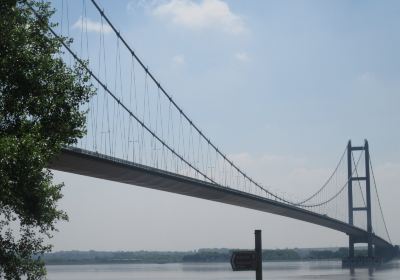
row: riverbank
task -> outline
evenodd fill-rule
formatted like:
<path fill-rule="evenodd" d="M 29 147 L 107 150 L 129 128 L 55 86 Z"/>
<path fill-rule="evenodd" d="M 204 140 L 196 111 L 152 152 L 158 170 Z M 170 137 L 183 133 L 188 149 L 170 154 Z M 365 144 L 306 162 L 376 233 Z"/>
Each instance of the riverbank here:
<path fill-rule="evenodd" d="M 223 249 L 201 249 L 193 251 L 136 251 L 132 252 L 126 251 L 117 251 L 113 252 L 105 251 L 63 251 L 45 254 L 42 258 L 47 265 L 89 264 L 129 264 L 140 263 L 145 264 L 188 263 L 222 263 L 230 261 L 231 254 L 233 249 L 221 248 Z M 348 255 L 348 248 L 307 248 L 297 249 L 271 249 L 263 250 L 263 262 L 276 261 L 293 261 L 316 260 L 340 260 Z M 360 255 L 365 253 L 363 249 L 357 251 Z"/>

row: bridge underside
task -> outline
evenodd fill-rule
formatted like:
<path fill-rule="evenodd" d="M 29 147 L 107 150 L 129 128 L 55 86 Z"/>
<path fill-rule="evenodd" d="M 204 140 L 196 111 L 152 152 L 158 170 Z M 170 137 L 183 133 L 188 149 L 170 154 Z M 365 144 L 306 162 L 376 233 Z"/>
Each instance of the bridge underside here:
<path fill-rule="evenodd" d="M 347 234 L 353 237 L 360 242 L 367 240 L 367 232 L 360 228 L 355 227 L 335 219 L 273 200 L 261 197 L 244 192 L 220 186 L 184 176 L 179 175 L 150 167 L 91 152 L 85 150 L 74 148 L 69 148 L 63 150 L 59 156 L 49 165 L 50 169 L 103 179 L 123 183 L 194 197 L 247 208 L 270 213 L 292 218 L 330 228 Z M 373 243 L 379 247 L 391 247 L 391 244 L 377 236 L 373 236 Z"/>

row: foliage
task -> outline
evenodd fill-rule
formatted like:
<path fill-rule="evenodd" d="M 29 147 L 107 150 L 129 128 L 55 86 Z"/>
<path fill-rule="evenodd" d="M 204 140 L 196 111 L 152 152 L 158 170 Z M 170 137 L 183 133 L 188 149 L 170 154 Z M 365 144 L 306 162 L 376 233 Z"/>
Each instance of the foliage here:
<path fill-rule="evenodd" d="M 209 262 L 229 262 L 231 257 L 231 252 L 223 252 L 210 251 L 206 252 L 198 252 L 195 254 L 189 254 L 184 256 L 182 260 L 184 262 L 200 262 L 204 263 Z"/>
<path fill-rule="evenodd" d="M 196 251 L 178 252 L 136 251 L 138 252 L 112 252 L 90 251 L 65 251 L 45 254 L 43 258 L 46 264 L 81 264 L 114 263 L 179 263 L 183 262 L 202 263 L 230 262 L 231 255 L 233 250 L 225 248 L 217 249 L 200 249 Z M 317 250 L 303 249 L 271 249 L 263 250 L 263 261 L 293 261 L 323 259 L 341 259 L 348 256 L 348 248 L 333 248 L 331 249 L 321 249 Z"/>
<path fill-rule="evenodd" d="M 42 1 L 24 0 L 17 1 L 3 0 L 0 3 L 0 212 L 0 278 L 19 279 L 23 274 L 29 279 L 41 279 L 45 274 L 44 264 L 38 256 L 52 248 L 44 242 L 55 230 L 56 221 L 67 220 L 67 214 L 57 208 L 57 202 L 62 196 L 61 192 L 62 184 L 52 184 L 53 175 L 46 167 L 51 159 L 58 154 L 63 146 L 72 144 L 85 134 L 85 113 L 80 110 L 81 105 L 87 102 L 93 92 L 88 76 L 81 67 L 75 66 L 70 68 L 62 61 L 61 42 L 50 34 L 47 25 L 56 26 L 49 21 L 54 12 L 48 3 Z M 28 5 L 30 5 L 36 10 L 40 20 L 33 14 Z M 62 38 L 67 43 L 71 42 L 66 38 Z"/>
<path fill-rule="evenodd" d="M 118 252 L 86 251 L 63 251 L 53 253 L 45 254 L 43 258 L 46 264 L 82 264 L 115 263 L 177 263 L 182 262 L 182 259 L 188 252 L 159 252 L 155 251 L 151 252 L 147 251 L 127 252 L 120 251 Z"/>
<path fill-rule="evenodd" d="M 336 251 L 328 250 L 313 250 L 309 252 L 309 258 L 312 259 L 342 259 L 348 256 L 348 248 L 340 248 Z"/>
<path fill-rule="evenodd" d="M 295 250 L 291 249 L 276 249 L 274 250 L 263 250 L 263 260 L 266 261 L 289 260 L 300 260 L 301 258 L 297 252 Z"/>

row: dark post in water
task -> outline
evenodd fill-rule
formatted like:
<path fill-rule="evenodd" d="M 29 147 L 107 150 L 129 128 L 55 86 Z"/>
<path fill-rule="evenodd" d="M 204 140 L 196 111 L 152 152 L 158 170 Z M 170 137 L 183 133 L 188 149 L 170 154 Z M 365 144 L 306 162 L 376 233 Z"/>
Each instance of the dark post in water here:
<path fill-rule="evenodd" d="M 256 280 L 262 280 L 262 247 L 261 234 L 261 230 L 255 230 L 255 250 L 247 250 L 233 251 L 231 258 L 231 264 L 233 271 L 256 271 Z"/>
<path fill-rule="evenodd" d="M 262 280 L 262 245 L 261 234 L 261 230 L 255 230 L 255 244 L 256 260 L 257 264 L 256 265 L 256 280 Z"/>

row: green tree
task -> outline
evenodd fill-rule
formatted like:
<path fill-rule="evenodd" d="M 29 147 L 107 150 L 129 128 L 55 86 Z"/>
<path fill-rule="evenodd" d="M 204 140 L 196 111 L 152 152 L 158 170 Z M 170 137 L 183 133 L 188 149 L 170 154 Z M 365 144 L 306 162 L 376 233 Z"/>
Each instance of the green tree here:
<path fill-rule="evenodd" d="M 48 3 L 31 0 L 0 0 L 0 7 L 0 279 L 19 279 L 24 275 L 29 279 L 42 279 L 46 273 L 44 265 L 39 256 L 51 249 L 46 243 L 55 231 L 57 221 L 68 219 L 66 213 L 57 208 L 57 201 L 62 197 L 61 190 L 63 185 L 52 183 L 53 175 L 47 168 L 48 162 L 59 153 L 63 146 L 75 143 L 85 132 L 85 113 L 80 108 L 87 102 L 94 91 L 89 81 L 89 77 L 82 67 L 76 66 L 69 68 L 61 58 L 61 41 L 52 36 L 46 25 L 55 27 L 50 18 L 54 12 Z M 35 9 L 40 19 L 31 12 L 29 5 Z M 72 43 L 69 39 L 63 38 L 63 42 Z"/>

